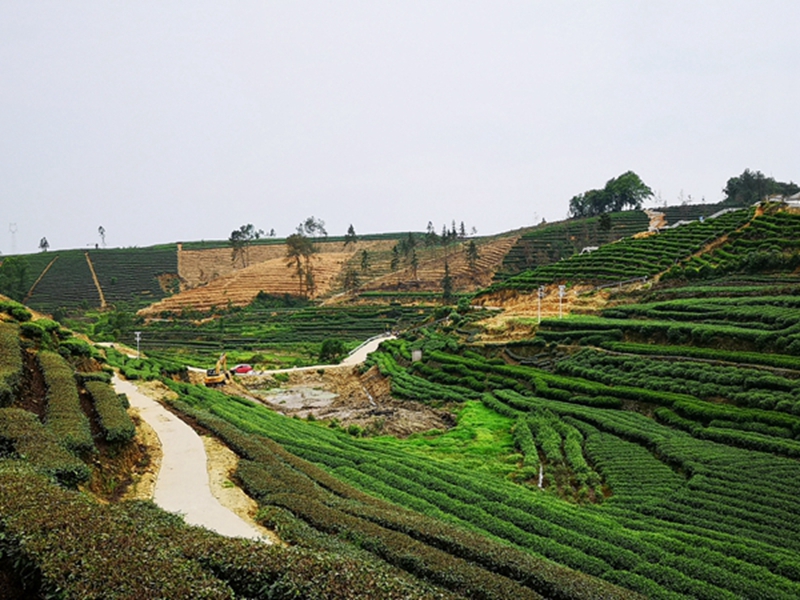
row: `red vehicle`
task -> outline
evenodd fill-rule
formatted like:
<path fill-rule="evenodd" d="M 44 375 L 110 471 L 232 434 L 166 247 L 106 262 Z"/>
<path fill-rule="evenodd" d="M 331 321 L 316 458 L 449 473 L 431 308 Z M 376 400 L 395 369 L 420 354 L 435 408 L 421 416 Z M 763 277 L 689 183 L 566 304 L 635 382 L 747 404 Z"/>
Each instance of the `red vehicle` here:
<path fill-rule="evenodd" d="M 253 371 L 253 367 L 248 364 L 239 364 L 232 368 L 231 371 L 238 374 L 245 374 Z"/>

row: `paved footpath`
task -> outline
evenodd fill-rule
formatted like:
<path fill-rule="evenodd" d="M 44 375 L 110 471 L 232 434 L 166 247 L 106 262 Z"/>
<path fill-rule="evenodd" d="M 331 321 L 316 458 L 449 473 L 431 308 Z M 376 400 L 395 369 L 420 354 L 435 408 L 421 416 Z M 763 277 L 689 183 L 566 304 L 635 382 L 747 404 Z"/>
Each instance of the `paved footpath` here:
<path fill-rule="evenodd" d="M 162 445 L 163 459 L 157 477 L 153 501 L 166 511 L 182 514 L 186 523 L 205 527 L 227 537 L 237 537 L 257 539 L 270 543 L 256 528 L 222 505 L 211 493 L 207 468 L 207 458 L 202 441 L 194 430 L 155 400 L 140 392 L 133 383 L 121 379 L 115 375 L 113 383 L 117 393 L 126 393 L 132 407 L 138 408 L 140 416 L 155 430 Z"/>
<path fill-rule="evenodd" d="M 308 371 L 312 371 L 343 368 L 359 365 L 364 362 L 369 354 L 377 349 L 382 342 L 387 340 L 396 339 L 395 334 L 386 334 L 372 338 L 358 347 L 338 364 L 328 364 L 303 367 L 296 367 L 270 370 L 253 372 L 254 375 L 270 375 L 280 373 L 294 373 Z"/>

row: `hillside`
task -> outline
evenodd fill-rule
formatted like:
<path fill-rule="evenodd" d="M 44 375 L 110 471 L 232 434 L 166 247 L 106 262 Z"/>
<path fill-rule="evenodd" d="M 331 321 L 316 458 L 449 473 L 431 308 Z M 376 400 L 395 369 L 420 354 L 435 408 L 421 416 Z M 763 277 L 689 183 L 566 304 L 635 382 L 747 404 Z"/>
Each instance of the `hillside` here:
<path fill-rule="evenodd" d="M 605 223 L 598 217 L 578 218 L 552 223 L 543 223 L 522 234 L 506 255 L 496 276 L 499 281 L 526 270 L 553 263 L 579 253 L 585 248 L 596 247 L 648 230 L 649 218 L 641 211 L 625 211 L 608 214 L 608 219 Z"/>
<path fill-rule="evenodd" d="M 205 312 L 215 307 L 240 306 L 249 304 L 259 292 L 280 296 L 284 294 L 298 295 L 299 285 L 293 269 L 288 265 L 285 257 L 266 260 L 215 278 L 210 283 L 196 287 L 166 298 L 139 311 L 141 316 L 151 316 L 166 312 L 178 312 L 189 309 Z M 339 274 L 343 265 L 352 253 L 336 252 L 328 252 L 315 255 L 313 259 L 314 276 L 318 295 L 325 295 L 330 291 L 332 283 Z"/>
<path fill-rule="evenodd" d="M 505 256 L 518 239 L 517 235 L 513 234 L 475 240 L 478 256 L 472 267 L 466 254 L 467 242 L 461 242 L 446 248 L 420 248 L 418 252 L 418 265 L 415 272 L 408 260 L 402 261 L 396 271 L 383 269 L 383 274 L 368 279 L 358 288 L 358 292 L 383 291 L 412 291 L 441 292 L 446 264 L 453 282 L 454 289 L 460 291 L 472 291 L 488 285 Z"/>
<path fill-rule="evenodd" d="M 713 218 L 692 222 L 682 226 L 649 235 L 629 237 L 604 245 L 593 251 L 574 255 L 558 262 L 537 267 L 490 286 L 489 291 L 516 290 L 530 291 L 541 285 L 564 282 L 578 283 L 582 282 L 600 285 L 625 281 L 637 278 L 645 279 L 654 277 L 693 255 L 707 251 L 714 245 L 721 243 L 729 235 L 746 226 L 755 215 L 754 210 L 740 209 Z"/>
<path fill-rule="evenodd" d="M 50 252 L 12 257 L 23 262 L 24 270 L 20 287 L 24 291 L 19 299 L 37 309 L 51 313 L 59 308 L 74 309 L 78 308 L 101 307 L 104 298 L 106 304 L 129 304 L 135 306 L 142 306 L 164 297 L 178 289 L 178 264 L 175 246 L 157 246 L 146 248 L 75 250 Z M 93 278 L 92 269 L 97 279 Z"/>
<path fill-rule="evenodd" d="M 14 302 L 0 302 L 0 547 L 13 561 L 0 560 L 0 591 L 16 599 L 61 589 L 67 598 L 122 597 L 144 581 L 155 582 L 177 599 L 214 591 L 211 597 L 570 598 L 795 598 L 800 596 L 800 461 L 800 214 L 766 205 L 619 241 L 495 282 L 471 301 L 451 306 L 398 303 L 414 280 L 409 263 L 391 271 L 394 241 L 374 240 L 357 302 L 311 302 L 281 295 L 279 285 L 297 285 L 282 256 L 267 258 L 165 299 L 148 323 L 136 322 L 148 359 L 134 359 L 108 349 L 106 357 L 53 320 L 35 316 Z M 109 363 L 129 378 L 158 379 L 173 392 L 164 401 L 194 427 L 223 441 L 240 459 L 228 485 L 239 485 L 259 505 L 259 524 L 278 530 L 286 545 L 265 549 L 190 528 L 150 504 L 119 502 L 119 494 L 146 459 L 116 396 L 102 395 Z M 234 360 L 265 367 L 313 364 L 323 343 L 334 338 L 350 346 L 386 330 L 400 331 L 357 369 L 342 368 L 338 377 L 313 367 L 303 374 L 269 373 L 236 377 L 233 396 L 188 382 L 181 363 L 206 364 L 223 349 Z M 447 247 L 417 247 L 419 295 L 441 283 L 445 259 L 453 277 L 472 277 L 462 243 Z M 336 299 L 348 268 L 362 271 L 361 241 L 354 250 L 318 253 L 325 293 Z M 477 240 L 482 282 L 519 241 L 515 235 Z M 167 316 L 165 307 L 211 307 L 211 299 L 231 299 L 213 321 Z M 227 249 L 205 248 L 193 268 L 231 258 Z M 429 431 L 403 427 L 403 414 L 426 414 Z M 310 390 L 333 393 L 329 411 Z M 106 266 L 89 254 L 99 282 Z M 272 295 L 257 292 L 274 283 Z"/>
<path fill-rule="evenodd" d="M 637 598 L 625 590 L 486 539 L 480 540 L 460 527 L 416 514 L 332 478 L 310 463 L 300 460 L 269 439 L 247 433 L 199 409 L 198 403 L 226 397 L 217 392 L 165 379 L 180 399 L 171 408 L 248 458 L 240 461 L 235 478 L 253 497 L 283 498 L 285 506 L 267 517 L 290 543 L 272 546 L 241 539 L 229 539 L 193 526 L 147 502 L 119 501 L 135 470 L 149 462 L 144 446 L 135 442 L 135 424 L 125 410 L 125 399 L 113 393 L 103 356 L 85 342 L 71 344 L 69 333 L 47 318 L 31 324 L 30 313 L 16 303 L 4 301 L 0 309 L 0 480 L 0 595 L 12 599 L 59 596 L 67 599 L 151 597 L 153 592 L 176 599 L 260 597 L 277 599 L 303 597 L 350 598 L 539 598 L 536 588 L 556 590 L 559 597 L 587 598 L 600 594 L 609 598 Z M 159 377 L 168 374 L 167 365 L 115 356 L 114 360 L 128 377 Z M 296 493 L 303 493 L 303 504 L 318 515 L 306 522 L 291 515 Z M 341 526 L 370 542 L 356 545 L 335 534 Z M 495 557 L 490 564 L 465 558 L 487 550 Z M 532 581 L 526 585 L 502 573 L 512 566 L 515 572 Z M 455 547 L 440 546 L 446 539 Z"/>

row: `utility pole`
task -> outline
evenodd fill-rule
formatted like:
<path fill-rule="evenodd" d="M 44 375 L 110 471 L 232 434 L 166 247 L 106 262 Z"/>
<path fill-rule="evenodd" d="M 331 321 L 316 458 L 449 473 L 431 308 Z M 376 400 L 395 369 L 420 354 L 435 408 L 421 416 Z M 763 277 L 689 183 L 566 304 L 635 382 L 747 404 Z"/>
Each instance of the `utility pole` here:
<path fill-rule="evenodd" d="M 134 332 L 135 336 L 137 345 L 137 360 L 141 359 L 140 358 L 140 349 L 141 331 L 136 331 Z"/>
<path fill-rule="evenodd" d="M 542 300 L 544 296 L 545 292 L 545 288 L 544 285 L 540 285 L 538 289 L 538 323 L 541 323 L 541 310 Z"/>
<path fill-rule="evenodd" d="M 559 319 L 563 318 L 562 317 L 562 305 L 563 299 L 565 295 L 565 284 L 564 286 L 563 284 L 558 286 L 559 302 Z"/>

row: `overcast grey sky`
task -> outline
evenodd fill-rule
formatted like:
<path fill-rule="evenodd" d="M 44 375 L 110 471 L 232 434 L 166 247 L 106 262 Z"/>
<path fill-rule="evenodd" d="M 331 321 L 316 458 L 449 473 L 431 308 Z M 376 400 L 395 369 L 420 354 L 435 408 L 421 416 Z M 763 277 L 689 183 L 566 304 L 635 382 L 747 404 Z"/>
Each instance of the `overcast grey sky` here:
<path fill-rule="evenodd" d="M 53 249 L 94 245 L 100 224 L 106 229 L 108 246 L 143 246 L 171 241 L 225 238 L 245 222 L 285 237 L 308 215 L 324 219 L 330 234 L 343 235 L 351 222 L 358 233 L 415 230 L 456 220 L 487 234 L 565 218 L 570 197 L 632 169 L 666 201 L 677 205 L 679 195 L 716 202 L 727 179 L 751 167 L 781 180 L 800 180 L 800 3 L 793 1 L 465 1 L 142 1 L 119 2 L 3 0 L 0 11 L 0 252 L 13 252 L 9 224 L 16 223 L 16 251 L 33 253 L 44 235 Z"/>

